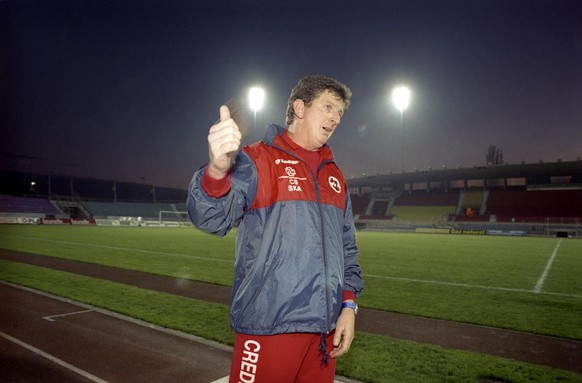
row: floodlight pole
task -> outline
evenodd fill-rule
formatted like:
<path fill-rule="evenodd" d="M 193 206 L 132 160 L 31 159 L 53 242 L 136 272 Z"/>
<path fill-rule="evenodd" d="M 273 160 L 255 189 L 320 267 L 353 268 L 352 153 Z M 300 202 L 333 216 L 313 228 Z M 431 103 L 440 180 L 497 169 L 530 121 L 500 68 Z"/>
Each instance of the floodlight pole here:
<path fill-rule="evenodd" d="M 400 112 L 400 139 L 401 143 L 400 168 L 401 173 L 405 172 L 404 171 L 404 139 L 403 116 L 404 110 L 408 107 L 410 100 L 410 90 L 404 86 L 400 86 L 395 88 L 392 92 L 392 100 L 395 106 Z"/>
<path fill-rule="evenodd" d="M 400 156 L 400 173 L 404 173 L 403 167 L 404 163 L 404 139 L 403 118 L 403 109 L 400 109 L 400 147 L 401 151 Z"/>
<path fill-rule="evenodd" d="M 254 115 L 254 127 L 256 131 L 256 116 L 258 110 L 262 109 L 265 97 L 265 93 L 263 89 L 259 87 L 252 87 L 249 91 L 248 96 L 249 108 L 253 111 Z"/>

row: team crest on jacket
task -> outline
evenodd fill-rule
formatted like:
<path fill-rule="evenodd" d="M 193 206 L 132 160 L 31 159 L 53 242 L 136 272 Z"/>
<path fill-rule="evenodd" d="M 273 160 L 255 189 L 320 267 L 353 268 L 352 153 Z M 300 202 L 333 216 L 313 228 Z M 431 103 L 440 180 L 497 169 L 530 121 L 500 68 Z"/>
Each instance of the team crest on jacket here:
<path fill-rule="evenodd" d="M 296 171 L 293 167 L 289 166 L 287 166 L 286 168 L 285 166 L 285 171 L 286 175 L 282 176 L 279 176 L 280 179 L 288 179 L 289 184 L 288 185 L 288 191 L 291 192 L 299 192 L 303 190 L 299 184 L 299 181 L 304 181 L 308 178 L 300 177 L 296 177 Z"/>
<path fill-rule="evenodd" d="M 331 175 L 328 179 L 329 184 L 334 191 L 339 194 L 340 192 L 341 194 L 341 185 L 339 181 L 336 177 L 332 176 Z"/>

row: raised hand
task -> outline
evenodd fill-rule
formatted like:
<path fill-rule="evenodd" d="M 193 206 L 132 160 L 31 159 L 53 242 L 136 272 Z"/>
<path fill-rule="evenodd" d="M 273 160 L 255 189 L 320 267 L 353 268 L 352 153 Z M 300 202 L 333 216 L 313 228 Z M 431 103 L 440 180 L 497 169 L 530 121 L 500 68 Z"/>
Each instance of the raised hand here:
<path fill-rule="evenodd" d="M 241 133 L 235 121 L 231 118 L 229 108 L 223 104 L 220 108 L 220 120 L 210 128 L 208 136 L 209 150 L 209 162 L 207 170 L 210 176 L 217 179 L 223 178 L 225 176 L 232 165 L 233 155 L 239 148 L 241 143 Z"/>

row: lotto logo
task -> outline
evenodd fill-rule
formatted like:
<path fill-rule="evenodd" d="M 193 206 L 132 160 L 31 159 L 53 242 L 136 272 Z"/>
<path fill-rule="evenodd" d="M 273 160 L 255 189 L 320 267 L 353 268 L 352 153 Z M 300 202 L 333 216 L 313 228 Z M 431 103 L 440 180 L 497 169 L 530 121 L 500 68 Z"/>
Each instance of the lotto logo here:
<path fill-rule="evenodd" d="M 296 160 L 294 160 L 276 159 L 275 162 L 277 165 L 282 163 L 285 164 L 297 164 L 300 162 Z"/>

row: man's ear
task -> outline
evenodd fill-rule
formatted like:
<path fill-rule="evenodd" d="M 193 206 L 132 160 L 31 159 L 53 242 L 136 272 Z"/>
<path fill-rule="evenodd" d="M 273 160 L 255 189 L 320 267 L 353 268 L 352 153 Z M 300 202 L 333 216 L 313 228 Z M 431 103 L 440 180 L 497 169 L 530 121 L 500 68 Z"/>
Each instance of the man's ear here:
<path fill-rule="evenodd" d="M 304 111 L 305 105 L 304 101 L 300 99 L 296 99 L 293 103 L 294 114 L 299 118 L 303 118 Z"/>

